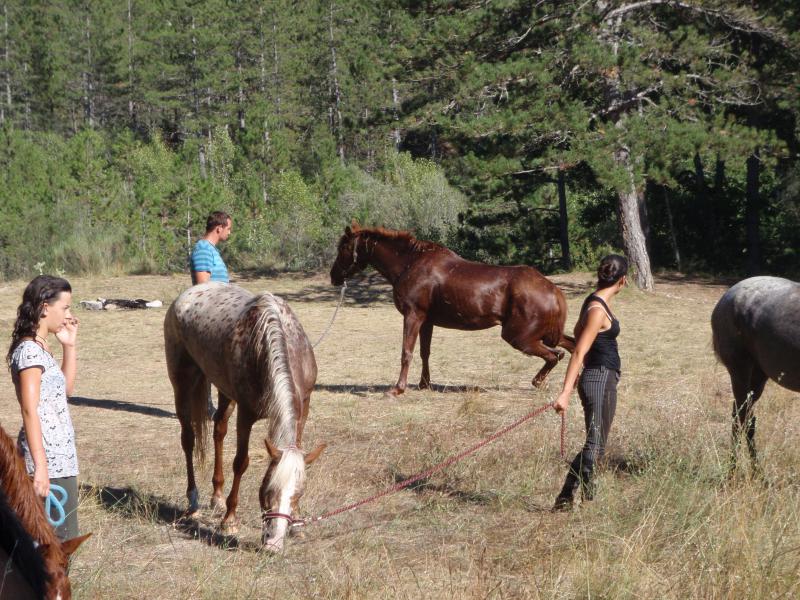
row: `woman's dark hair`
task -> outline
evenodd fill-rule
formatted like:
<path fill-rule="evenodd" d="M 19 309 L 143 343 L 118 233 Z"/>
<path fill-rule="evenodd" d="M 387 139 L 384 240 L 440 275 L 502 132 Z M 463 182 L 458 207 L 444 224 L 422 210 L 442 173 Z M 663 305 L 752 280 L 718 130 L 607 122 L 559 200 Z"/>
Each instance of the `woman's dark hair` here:
<path fill-rule="evenodd" d="M 44 303 L 52 303 L 63 292 L 72 292 L 71 286 L 68 281 L 62 278 L 45 275 L 41 275 L 36 277 L 28 284 L 23 293 L 22 302 L 17 309 L 17 316 L 11 338 L 11 342 L 7 357 L 7 363 L 10 367 L 12 356 L 15 349 L 23 337 L 35 337 L 39 321 L 42 316 L 42 311 Z"/>
<path fill-rule="evenodd" d="M 609 287 L 617 283 L 621 278 L 627 274 L 628 270 L 628 262 L 626 258 L 620 255 L 611 254 L 605 257 L 600 261 L 597 272 L 598 280 L 597 287 L 601 289 Z"/>

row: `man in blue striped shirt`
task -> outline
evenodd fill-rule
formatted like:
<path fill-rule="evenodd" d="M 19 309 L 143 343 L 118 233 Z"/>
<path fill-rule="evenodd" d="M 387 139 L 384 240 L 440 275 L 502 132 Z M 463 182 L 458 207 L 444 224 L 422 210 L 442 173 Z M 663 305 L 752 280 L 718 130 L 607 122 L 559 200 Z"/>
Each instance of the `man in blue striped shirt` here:
<path fill-rule="evenodd" d="M 205 235 L 195 244 L 190 261 L 191 276 L 193 285 L 213 281 L 229 284 L 229 278 L 227 268 L 216 246 L 221 241 L 225 241 L 229 238 L 232 228 L 232 220 L 229 214 L 222 211 L 215 211 L 210 214 L 207 219 Z M 209 418 L 213 419 L 216 412 L 209 388 L 208 405 L 207 409 Z"/>
<path fill-rule="evenodd" d="M 228 283 L 229 279 L 227 268 L 216 246 L 221 241 L 225 241 L 229 238 L 232 228 L 232 219 L 227 213 L 220 211 L 215 211 L 208 216 L 206 226 L 206 233 L 195 245 L 191 257 L 191 269 L 192 283 L 197 284 L 212 281 Z"/>

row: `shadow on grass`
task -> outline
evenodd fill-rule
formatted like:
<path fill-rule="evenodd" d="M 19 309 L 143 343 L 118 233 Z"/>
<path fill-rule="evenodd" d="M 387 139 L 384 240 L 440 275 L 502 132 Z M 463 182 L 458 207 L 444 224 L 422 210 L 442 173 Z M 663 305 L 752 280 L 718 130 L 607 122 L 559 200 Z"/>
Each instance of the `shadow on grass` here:
<path fill-rule="evenodd" d="M 208 545 L 227 550 L 234 549 L 256 552 L 262 549 L 260 545 L 241 541 L 235 536 L 220 533 L 215 527 L 204 523 L 196 518 L 187 516 L 184 510 L 171 503 L 152 495 L 142 494 L 129 487 L 100 487 L 82 483 L 81 492 L 96 497 L 105 510 L 132 519 L 143 518 L 170 525 L 190 538 L 199 540 Z"/>
<path fill-rule="evenodd" d="M 68 403 L 72 405 L 106 409 L 110 410 L 130 412 L 150 416 L 158 417 L 177 418 L 174 412 L 152 406 L 144 405 L 121 401 L 104 399 L 96 399 L 77 396 L 68 398 Z"/>
<path fill-rule="evenodd" d="M 441 494 L 455 499 L 462 502 L 480 505 L 487 505 L 494 501 L 499 496 L 495 493 L 489 493 L 469 492 L 453 488 L 449 485 L 435 484 L 431 483 L 428 478 L 425 478 L 413 483 L 405 488 L 419 494 L 432 492 Z M 406 480 L 409 476 L 395 471 L 394 478 L 396 484 Z"/>
<path fill-rule="evenodd" d="M 642 456 L 622 456 L 617 455 L 606 457 L 603 461 L 603 466 L 609 471 L 614 474 L 622 474 L 636 476 L 644 474 L 652 465 L 652 457 Z"/>
<path fill-rule="evenodd" d="M 380 274 L 373 272 L 366 274 L 360 274 L 348 280 L 343 305 L 350 306 L 366 307 L 375 303 L 392 303 L 392 288 Z M 308 286 L 297 292 L 278 294 L 289 302 L 338 302 L 340 295 L 340 287 L 328 283 Z"/>

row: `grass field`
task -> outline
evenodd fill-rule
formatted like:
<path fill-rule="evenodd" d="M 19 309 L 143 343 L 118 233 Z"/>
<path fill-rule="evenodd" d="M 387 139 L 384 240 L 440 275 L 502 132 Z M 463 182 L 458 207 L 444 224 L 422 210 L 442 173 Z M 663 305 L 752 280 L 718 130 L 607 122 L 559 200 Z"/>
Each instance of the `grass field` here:
<path fill-rule="evenodd" d="M 243 527 L 235 538 L 220 535 L 208 508 L 196 524 L 177 519 L 186 506 L 183 455 L 163 353 L 162 323 L 165 310 L 81 312 L 79 374 L 71 409 L 77 435 L 83 493 L 80 508 L 81 530 L 94 533 L 77 554 L 70 575 L 77 598 L 786 598 L 800 595 L 800 398 L 770 382 L 757 406 L 759 446 L 767 483 L 749 477 L 747 467 L 732 481 L 727 480 L 731 402 L 729 378 L 711 351 L 709 315 L 725 286 L 714 282 L 671 277 L 658 280 L 655 295 L 626 288 L 613 306 L 622 323 L 620 342 L 623 364 L 618 410 L 596 500 L 563 514 L 548 512 L 566 471 L 558 450 L 558 418 L 550 411 L 420 485 L 306 529 L 278 557 L 259 551 L 260 525 L 257 490 L 266 465 L 263 422 L 253 429 L 250 468 L 244 477 L 239 512 Z M 390 301 L 389 288 L 374 276 L 354 283 L 328 337 L 316 349 L 319 374 L 305 435 L 307 448 L 326 441 L 328 450 L 311 467 L 301 512 L 316 515 L 370 495 L 470 445 L 556 396 L 566 363 L 555 368 L 547 387 L 534 391 L 529 382 L 542 363 L 518 353 L 500 339 L 499 329 L 469 332 L 434 329 L 431 363 L 433 391 L 410 390 L 396 401 L 382 396 L 398 375 L 402 320 Z M 326 328 L 339 295 L 322 275 L 314 277 L 246 278 L 236 282 L 253 291 L 268 290 L 287 298 L 313 341 Z M 161 299 L 166 307 L 185 286 L 187 277 L 73 278 L 74 300 L 115 297 Z M 7 369 L 0 370 L 0 424 L 15 436 L 22 421 Z M 0 283 L 0 327 L 7 339 L 25 282 Z M 588 273 L 554 278 L 568 295 L 570 329 L 591 279 Z M 567 443 L 571 457 L 584 439 L 580 404 L 575 397 L 569 411 Z M 210 500 L 210 468 L 199 471 L 203 507 Z M 226 440 L 226 477 L 230 480 L 234 427 Z M 412 362 L 410 383 L 419 380 L 419 355 Z"/>

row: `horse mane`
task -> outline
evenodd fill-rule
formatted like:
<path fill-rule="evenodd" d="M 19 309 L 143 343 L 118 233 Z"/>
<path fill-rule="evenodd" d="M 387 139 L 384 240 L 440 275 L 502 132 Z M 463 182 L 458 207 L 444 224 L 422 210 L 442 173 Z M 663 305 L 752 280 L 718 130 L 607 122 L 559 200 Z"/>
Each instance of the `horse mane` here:
<path fill-rule="evenodd" d="M 270 293 L 266 292 L 257 297 L 254 304 L 260 311 L 249 340 L 249 353 L 258 370 L 257 374 L 261 381 L 263 393 L 260 403 L 269 424 L 269 435 L 274 444 L 281 446 L 290 446 L 296 442 L 295 392 L 288 360 L 288 351 L 282 316 L 282 302 Z"/>
<path fill-rule="evenodd" d="M 410 232 L 406 230 L 395 230 L 382 227 L 370 227 L 368 228 L 360 228 L 352 230 L 354 235 L 362 235 L 378 237 L 386 239 L 398 240 L 407 243 L 410 249 L 417 252 L 441 251 L 452 252 L 452 251 L 440 244 L 434 242 L 418 239 Z"/>
<path fill-rule="evenodd" d="M 32 483 L 28 476 L 23 459 L 19 454 L 13 441 L 7 433 L 0 426 L 0 481 L 11 506 L 33 539 L 42 544 L 51 544 L 60 545 L 59 541 L 47 519 L 41 499 L 37 496 Z"/>
<path fill-rule="evenodd" d="M 44 560 L 37 548 L 36 542 L 26 530 L 10 503 L 3 489 L 0 489 L 0 552 L 5 552 L 5 559 L 0 554 L 0 564 L 6 561 L 11 561 L 37 598 L 43 598 L 47 587 L 51 579 L 46 569 Z M 10 576 L 8 572 L 9 569 L 7 565 L 0 577 L 0 591 L 6 587 L 6 577 Z"/>
<path fill-rule="evenodd" d="M 297 476 L 296 485 L 297 488 L 302 489 L 305 479 L 305 460 L 302 451 L 296 448 L 287 448 L 284 451 L 278 464 L 274 470 L 268 483 L 267 489 L 273 491 L 280 491 L 289 483 L 293 475 Z"/>
<path fill-rule="evenodd" d="M 32 544 L 39 544 L 36 554 L 40 556 L 46 572 L 46 576 L 43 582 L 45 589 L 52 583 L 52 574 L 67 563 L 67 559 L 55 531 L 48 521 L 41 499 L 35 492 L 32 481 L 28 477 L 24 462 L 16 449 L 14 442 L 1 426 L 0 429 L 0 481 L 2 488 L 4 504 L 14 513 L 16 522 L 25 532 Z M 5 534 L 6 528 L 6 517 L 4 516 L 2 525 Z M 18 538 L 20 542 L 25 543 L 26 539 Z M 30 582 L 33 587 L 35 582 Z"/>

